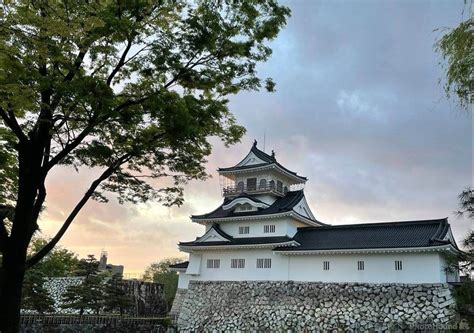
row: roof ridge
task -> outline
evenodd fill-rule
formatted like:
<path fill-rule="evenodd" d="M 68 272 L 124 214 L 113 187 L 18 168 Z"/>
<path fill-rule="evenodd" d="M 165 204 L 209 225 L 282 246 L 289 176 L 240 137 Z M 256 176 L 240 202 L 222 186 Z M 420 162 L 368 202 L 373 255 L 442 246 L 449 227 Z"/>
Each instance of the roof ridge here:
<path fill-rule="evenodd" d="M 274 155 L 270 155 L 261 150 L 257 148 L 257 140 L 254 140 L 254 142 L 251 149 L 252 152 L 257 155 L 257 157 L 261 158 L 265 160 L 266 159 L 271 160 L 266 162 L 269 163 L 277 162 L 275 157 Z M 262 155 L 263 156 L 258 156 L 258 155 Z"/>
<path fill-rule="evenodd" d="M 447 222 L 447 216 L 446 218 L 434 219 L 415 220 L 397 221 L 389 222 L 391 221 L 381 222 L 372 222 L 364 223 L 350 224 L 332 225 L 328 225 L 321 227 L 303 227 L 297 228 L 302 230 L 305 229 L 307 230 L 312 229 L 318 229 L 325 228 L 323 229 L 336 228 L 343 228 L 360 227 L 365 226 L 369 227 L 374 226 L 382 226 L 387 225 L 394 226 L 392 225 L 415 224 L 421 224 L 437 222 L 440 223 L 445 222 L 449 225 Z"/>
<path fill-rule="evenodd" d="M 298 175 L 297 172 L 292 171 L 281 164 L 277 160 L 275 156 L 274 151 L 272 151 L 272 155 L 270 155 L 265 152 L 261 150 L 257 147 L 257 141 L 255 140 L 248 154 L 253 153 L 257 157 L 265 163 L 260 163 L 256 164 L 240 166 L 235 165 L 231 167 L 227 167 L 223 168 L 220 167 L 216 170 L 220 172 L 225 172 L 234 170 L 239 169 L 251 169 L 261 167 L 265 167 L 274 165 L 282 170 L 287 173 L 303 181 L 307 181 L 306 177 Z"/>

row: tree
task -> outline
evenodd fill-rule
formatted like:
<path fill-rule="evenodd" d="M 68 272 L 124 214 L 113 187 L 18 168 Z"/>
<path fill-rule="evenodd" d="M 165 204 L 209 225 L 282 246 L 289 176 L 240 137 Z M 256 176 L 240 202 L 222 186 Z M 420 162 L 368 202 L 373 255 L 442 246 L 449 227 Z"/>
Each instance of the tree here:
<path fill-rule="evenodd" d="M 435 43 L 435 50 L 441 54 L 443 61 L 442 65 L 446 72 L 446 78 L 444 86 L 445 93 L 449 98 L 453 93 L 457 96 L 461 107 L 469 111 L 472 111 L 471 105 L 474 101 L 474 57 L 473 53 L 474 45 L 474 16 L 469 12 L 468 18 L 462 22 L 458 27 L 449 29 L 443 29 L 446 33 Z"/>
<path fill-rule="evenodd" d="M 126 292 L 122 278 L 120 274 L 115 274 L 107 280 L 104 290 L 104 298 L 103 303 L 105 311 L 112 312 L 118 311 L 122 315 L 129 309 L 133 306 L 133 300 L 130 295 Z"/>
<path fill-rule="evenodd" d="M 80 259 L 76 267 L 76 269 L 73 273 L 74 276 L 82 276 L 86 278 L 86 280 L 89 276 L 93 275 L 97 275 L 99 266 L 99 261 L 96 259 L 94 255 L 90 254 L 86 257 L 88 258 Z"/>
<path fill-rule="evenodd" d="M 470 277 L 474 268 L 474 230 L 470 230 L 463 241 L 464 252 L 459 259 L 461 262 L 460 266 L 460 270 Z M 466 217 L 474 222 L 474 191 L 471 187 L 467 187 L 458 195 L 459 201 L 459 207 L 457 212 L 456 212 L 459 217 Z"/>
<path fill-rule="evenodd" d="M 35 311 L 41 314 L 54 312 L 54 302 L 49 293 L 44 287 L 45 277 L 44 273 L 39 270 L 34 269 L 27 271 L 23 284 L 22 299 L 22 304 L 21 302 L 22 309 Z"/>
<path fill-rule="evenodd" d="M 57 246 L 52 250 L 40 261 L 36 265 L 30 269 L 41 272 L 46 277 L 60 277 L 73 276 L 75 271 L 79 268 L 80 261 L 77 256 L 77 254 L 67 249 Z M 48 239 L 39 237 L 35 237 L 32 241 L 29 251 L 29 257 L 32 256 L 44 247 L 48 243 Z"/>
<path fill-rule="evenodd" d="M 456 300 L 458 311 L 470 321 L 470 324 L 474 324 L 474 318 L 472 314 L 472 310 L 474 307 L 474 281 L 470 280 L 458 287 L 454 293 Z M 458 257 L 460 271 L 467 275 L 468 277 L 472 278 L 473 268 L 474 270 L 474 230 L 470 230 L 463 241 L 464 252 Z M 474 222 L 474 190 L 470 187 L 466 187 L 459 195 L 459 207 L 457 213 L 458 217 L 465 217 Z"/>
<path fill-rule="evenodd" d="M 166 301 L 168 309 L 171 307 L 177 290 L 178 280 L 178 276 L 177 272 L 169 270 L 169 265 L 175 264 L 183 261 L 183 258 L 168 258 L 155 263 L 150 264 L 145 270 L 143 277 L 143 281 L 154 282 L 163 284 L 165 296 Z"/>
<path fill-rule="evenodd" d="M 72 272 L 76 271 L 79 261 L 76 254 L 66 249 L 56 247 L 37 264 L 26 272 L 22 289 L 22 298 L 21 305 L 22 309 L 37 311 L 39 313 L 54 312 L 54 302 L 47 291 L 43 286 L 47 278 L 52 277 L 58 277 L 71 276 Z M 48 242 L 46 238 L 35 237 L 32 242 L 28 251 L 30 256 L 34 254 Z"/>
<path fill-rule="evenodd" d="M 467 110 L 468 112 L 472 112 L 472 102 L 474 102 L 474 56 L 473 52 L 474 44 L 474 18 L 471 12 L 470 5 L 468 18 L 462 21 L 458 27 L 451 29 L 445 29 L 446 33 L 435 43 L 435 50 L 441 54 L 446 63 L 442 65 L 446 70 L 446 80 L 444 86 L 445 92 L 448 98 L 454 93 L 458 98 L 460 107 Z M 463 248 L 464 252 L 454 257 L 448 257 L 447 271 L 459 271 L 471 276 L 474 265 L 474 230 L 470 230 L 463 241 Z M 464 216 L 474 221 L 474 192 L 471 187 L 467 187 L 459 194 L 459 208 L 456 213 L 460 217 Z M 466 306 L 472 308 L 474 299 L 473 300 L 474 282 L 471 281 L 454 290 L 459 310 Z"/>
<path fill-rule="evenodd" d="M 71 309 L 79 311 L 79 315 L 82 316 L 85 310 L 90 310 L 97 314 L 99 314 L 103 307 L 103 291 L 104 275 L 89 275 L 81 284 L 68 287 L 62 297 L 62 303 L 61 307 L 65 309 Z"/>
<path fill-rule="evenodd" d="M 103 309 L 103 285 L 106 275 L 98 273 L 99 262 L 95 259 L 94 255 L 88 255 L 87 259 L 81 259 L 78 265 L 78 269 L 75 273 L 79 276 L 83 276 L 84 278 L 83 282 L 78 285 L 69 286 L 66 290 L 62 297 L 62 307 L 66 309 L 71 309 L 78 310 L 81 317 L 87 308 L 97 314 Z"/>
<path fill-rule="evenodd" d="M 18 329 L 21 288 L 25 270 L 37 263 L 55 246 L 90 198 L 105 202 L 108 198 L 107 193 L 115 193 L 120 202 L 142 202 L 152 199 L 167 205 L 180 205 L 183 201 L 183 184 L 192 179 L 203 179 L 207 177 L 204 164 L 211 151 L 210 136 L 219 137 L 226 145 L 238 142 L 245 131 L 236 122 L 228 107 L 228 97 L 243 90 L 275 89 L 273 80 L 258 78 L 256 65 L 268 59 L 272 52 L 267 41 L 274 39 L 285 24 L 290 11 L 273 0 L 225 1 L 111 1 L 101 2 L 39 1 L 16 0 L 0 5 L 0 149 L 1 183 L 0 201 L 15 208 L 10 230 L 3 221 L 0 225 L 0 249 L 3 258 L 0 291 L 0 323 L 2 332 L 12 332 Z M 47 196 L 46 181 L 52 170 L 60 165 L 72 167 L 79 171 L 84 167 L 94 168 L 98 175 L 67 217 L 57 233 L 40 251 L 27 260 L 27 250 Z M 161 179 L 161 188 L 154 188 L 150 179 Z"/>

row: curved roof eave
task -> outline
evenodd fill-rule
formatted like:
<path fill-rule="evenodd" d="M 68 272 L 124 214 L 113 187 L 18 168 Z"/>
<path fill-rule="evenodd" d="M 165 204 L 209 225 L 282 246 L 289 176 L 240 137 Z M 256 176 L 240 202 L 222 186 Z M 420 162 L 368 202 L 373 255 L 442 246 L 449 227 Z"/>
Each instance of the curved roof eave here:
<path fill-rule="evenodd" d="M 265 219 L 283 217 L 292 215 L 294 217 L 304 223 L 310 224 L 316 227 L 325 226 L 331 226 L 328 224 L 324 223 L 317 220 L 312 220 L 292 210 L 279 213 L 264 214 L 256 215 L 250 215 L 234 216 L 226 217 L 208 218 L 210 217 L 204 218 L 198 218 L 192 217 L 191 220 L 196 223 L 211 223 L 232 221 L 245 220 Z"/>
<path fill-rule="evenodd" d="M 247 155 L 238 163 L 234 166 L 225 168 L 219 168 L 216 170 L 220 173 L 228 173 L 242 171 L 246 171 L 266 167 L 276 166 L 284 173 L 288 176 L 292 178 L 296 178 L 299 180 L 307 181 L 307 177 L 297 175 L 297 173 L 290 170 L 285 167 L 278 162 L 275 157 L 273 153 L 269 155 L 257 148 L 257 142 L 255 141 L 252 147 Z M 254 164 L 252 165 L 238 166 L 252 153 L 259 159 L 265 163 Z"/>

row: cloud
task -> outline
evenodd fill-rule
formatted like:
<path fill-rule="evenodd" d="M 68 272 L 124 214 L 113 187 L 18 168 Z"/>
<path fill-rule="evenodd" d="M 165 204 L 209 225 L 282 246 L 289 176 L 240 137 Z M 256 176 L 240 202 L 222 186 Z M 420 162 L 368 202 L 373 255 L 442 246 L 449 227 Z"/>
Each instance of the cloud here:
<path fill-rule="evenodd" d="M 457 195 L 467 185 L 472 184 L 472 119 L 457 110 L 454 103 L 446 99 L 438 80 L 443 74 L 438 63 L 440 59 L 432 48 L 438 34 L 432 31 L 438 27 L 455 26 L 461 21 L 462 2 L 445 1 L 437 2 L 358 2 L 288 1 L 293 13 L 287 27 L 271 45 L 274 51 L 270 61 L 257 68 L 262 77 L 272 76 L 277 84 L 277 93 L 245 92 L 231 98 L 230 106 L 237 119 L 248 131 L 241 144 L 226 148 L 219 140 L 212 139 L 214 149 L 206 168 L 214 177 L 204 182 L 193 181 L 186 187 L 185 204 L 180 208 L 165 208 L 156 203 L 136 206 L 118 204 L 113 200 L 108 204 L 88 203 L 60 244 L 85 255 L 92 252 L 98 255 L 102 248 L 108 250 L 111 262 L 124 264 L 127 272 L 138 272 L 151 262 L 169 256 L 178 256 L 177 242 L 193 239 L 203 233 L 203 227 L 190 222 L 189 216 L 214 210 L 222 201 L 217 167 L 234 165 L 248 152 L 254 139 L 258 139 L 260 149 L 266 136 L 265 151 L 275 150 L 277 158 L 283 165 L 309 178 L 305 192 L 313 212 L 321 221 L 335 224 L 449 217 L 455 235 L 459 240 L 472 225 L 466 220 L 455 219 L 453 212 L 457 207 Z M 79 175 L 68 169 L 60 169 L 48 184 L 47 210 L 43 215 L 41 226 L 45 233 L 53 234 L 94 176 L 94 170 L 82 170 Z"/>
<path fill-rule="evenodd" d="M 359 91 L 355 90 L 350 92 L 343 90 L 339 92 L 336 102 L 337 105 L 342 112 L 342 116 L 347 116 L 357 118 L 366 118 L 373 119 L 378 121 L 382 121 L 386 120 L 385 115 L 376 104 L 372 103 L 369 98 Z"/>

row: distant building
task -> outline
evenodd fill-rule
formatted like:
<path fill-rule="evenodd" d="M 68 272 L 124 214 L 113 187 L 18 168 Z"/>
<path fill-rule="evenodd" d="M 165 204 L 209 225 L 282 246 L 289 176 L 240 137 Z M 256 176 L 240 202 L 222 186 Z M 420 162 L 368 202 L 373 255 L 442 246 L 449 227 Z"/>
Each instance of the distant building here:
<path fill-rule="evenodd" d="M 124 265 L 119 265 L 107 264 L 108 255 L 106 251 L 102 251 L 100 257 L 98 270 L 101 271 L 108 271 L 112 273 L 113 275 L 117 274 L 123 276 L 124 269 Z"/>
<path fill-rule="evenodd" d="M 247 281 L 251 280 L 383 283 L 439 283 L 460 281 L 457 273 L 446 273 L 445 254 L 455 254 L 459 251 L 446 218 L 400 222 L 375 223 L 331 226 L 318 221 L 312 213 L 304 195 L 304 185 L 307 179 L 286 168 L 277 161 L 274 152 L 270 155 L 258 149 L 255 142 L 247 156 L 235 166 L 219 169 L 224 200 L 221 206 L 207 214 L 191 216 L 192 221 L 205 227 L 205 234 L 195 240 L 179 243 L 180 250 L 189 254 L 189 261 L 169 267 L 179 273 L 179 289 L 187 289 L 189 280 L 214 281 Z"/>

